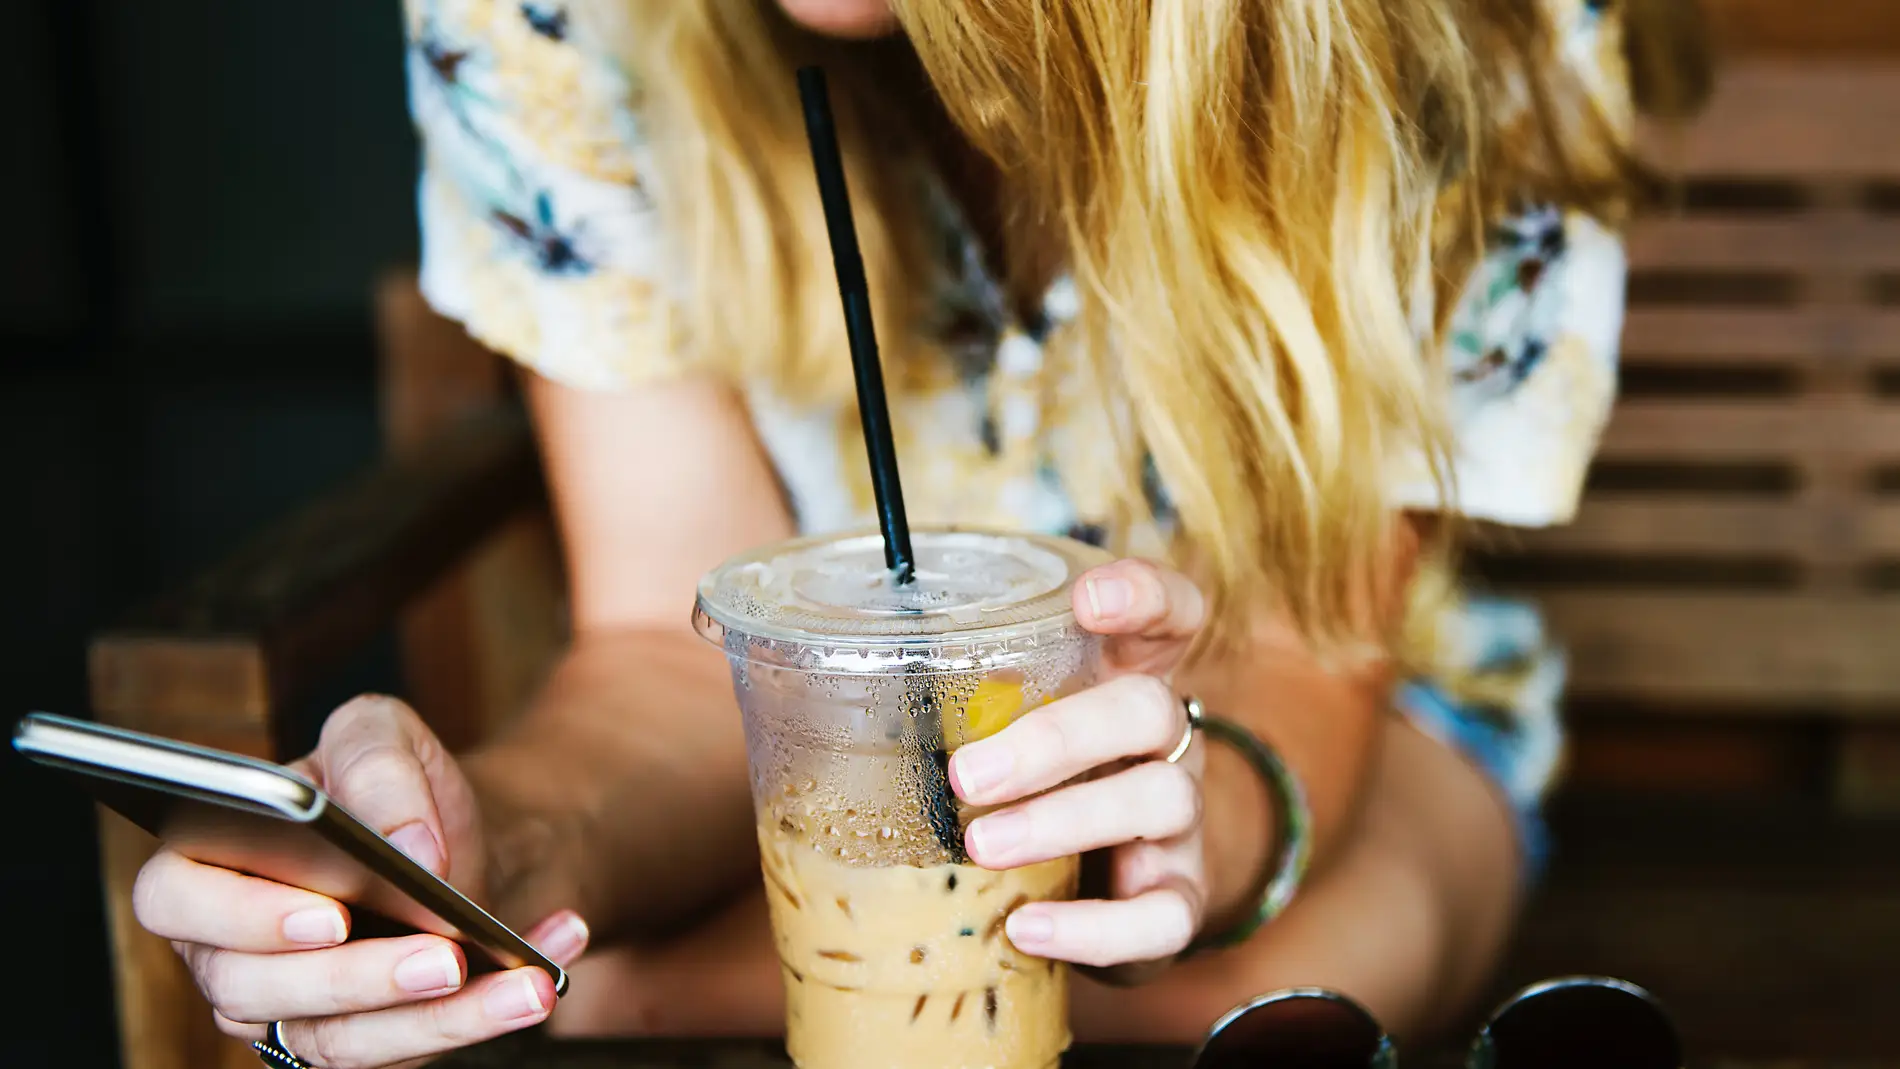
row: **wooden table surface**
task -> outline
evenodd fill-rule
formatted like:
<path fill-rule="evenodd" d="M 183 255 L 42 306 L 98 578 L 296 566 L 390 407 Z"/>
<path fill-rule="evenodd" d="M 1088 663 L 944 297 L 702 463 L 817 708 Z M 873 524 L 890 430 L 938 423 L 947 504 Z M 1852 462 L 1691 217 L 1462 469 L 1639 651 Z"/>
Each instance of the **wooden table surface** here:
<path fill-rule="evenodd" d="M 789 1069 L 791 1064 L 777 1042 L 733 1040 L 729 1041 L 592 1040 L 504 1043 L 465 1052 L 439 1066 L 443 1069 Z M 1179 1069 L 1187 1063 L 1188 1051 L 1171 1048 L 1091 1048 L 1074 1051 L 1064 1062 L 1065 1069 Z"/>
<path fill-rule="evenodd" d="M 500 1043 L 464 1052 L 438 1064 L 438 1069 L 791 1069 L 777 1043 L 738 1041 L 591 1040 Z M 1083 1047 L 1065 1057 L 1063 1069 L 1185 1069 L 1189 1052 L 1179 1048 Z M 1900 1061 L 1822 1061 L 1777 1059 L 1770 1061 L 1691 1061 L 1693 1069 L 1900 1069 Z M 1459 1069 L 1461 1061 L 1454 1053 L 1439 1052 L 1401 1059 L 1405 1069 Z"/>

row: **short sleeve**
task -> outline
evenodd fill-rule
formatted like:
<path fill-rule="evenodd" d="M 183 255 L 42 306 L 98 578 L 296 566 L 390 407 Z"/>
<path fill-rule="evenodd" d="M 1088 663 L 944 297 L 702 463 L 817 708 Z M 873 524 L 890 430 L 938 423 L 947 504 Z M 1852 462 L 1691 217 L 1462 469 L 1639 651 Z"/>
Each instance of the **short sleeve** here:
<path fill-rule="evenodd" d="M 421 287 L 434 309 L 463 323 L 475 338 L 559 383 L 606 391 L 676 374 L 657 218 L 642 181 L 646 159 L 638 120 L 630 105 L 630 81 L 599 28 L 580 19 L 585 6 L 473 0 L 407 0 L 410 109 L 423 147 L 418 199 L 422 250 Z"/>
<path fill-rule="evenodd" d="M 1530 207 L 1494 226 L 1489 248 L 1456 301 L 1444 340 L 1452 442 L 1448 485 L 1442 492 L 1426 474 L 1419 458 L 1409 456 L 1399 472 L 1397 500 L 1402 507 L 1454 511 L 1472 519 L 1525 527 L 1561 524 L 1574 517 L 1587 471 L 1614 401 L 1627 269 L 1621 237 L 1587 213 L 1558 206 Z M 1620 20 L 1609 7 L 1586 0 L 1541 0 L 1545 16 L 1551 21 L 1555 51 L 1545 62 L 1562 67 L 1614 129 L 1627 130 L 1630 118 L 1627 70 L 1622 59 Z"/>
<path fill-rule="evenodd" d="M 1508 220 L 1468 283 L 1451 318 L 1446 338 L 1451 440 L 1449 502 L 1420 471 L 1407 472 L 1396 496 L 1401 507 L 1454 511 L 1472 519 L 1529 527 L 1560 524 L 1573 518 L 1587 471 L 1614 400 L 1627 268 L 1620 238 L 1584 213 L 1543 208 Z"/>

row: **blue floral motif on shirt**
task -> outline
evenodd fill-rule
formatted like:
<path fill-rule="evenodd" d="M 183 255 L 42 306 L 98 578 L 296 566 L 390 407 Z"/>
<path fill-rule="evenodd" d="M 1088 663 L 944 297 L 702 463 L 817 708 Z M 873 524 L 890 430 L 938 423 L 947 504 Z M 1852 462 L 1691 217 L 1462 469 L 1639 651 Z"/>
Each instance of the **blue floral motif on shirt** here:
<path fill-rule="evenodd" d="M 536 195 L 533 219 L 525 219 L 500 208 L 492 209 L 491 215 L 535 261 L 544 272 L 554 275 L 583 275 L 592 269 L 592 265 L 576 251 L 574 238 L 561 232 L 556 225 L 551 194 L 544 191 Z"/>
<path fill-rule="evenodd" d="M 520 3 L 519 10 L 534 31 L 552 41 L 560 42 L 566 40 L 568 29 L 568 13 L 564 7 L 528 2 Z"/>
<path fill-rule="evenodd" d="M 1545 356 L 1563 306 L 1561 275 L 1566 265 L 1567 240 L 1563 213 L 1552 207 L 1538 207 L 1509 218 L 1494 228 L 1488 255 L 1479 266 L 1453 316 L 1448 339 L 1448 358 L 1454 382 L 1462 394 L 1493 397 L 1510 392 L 1524 381 Z"/>

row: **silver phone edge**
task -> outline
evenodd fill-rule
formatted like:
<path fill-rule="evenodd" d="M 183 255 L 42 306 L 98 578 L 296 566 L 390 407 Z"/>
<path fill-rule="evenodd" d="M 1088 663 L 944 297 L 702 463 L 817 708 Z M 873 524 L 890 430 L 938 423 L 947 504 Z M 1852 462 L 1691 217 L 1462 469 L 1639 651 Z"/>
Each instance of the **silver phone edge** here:
<path fill-rule="evenodd" d="M 306 825 L 495 956 L 542 969 L 554 979 L 557 998 L 565 995 L 570 984 L 565 970 L 459 890 L 415 862 L 307 780 L 281 765 L 103 724 L 35 711 L 22 718 L 13 732 L 13 747 L 30 760 L 70 771 L 177 794 L 212 804 L 231 805 Z M 195 780 L 188 772 L 204 773 Z"/>

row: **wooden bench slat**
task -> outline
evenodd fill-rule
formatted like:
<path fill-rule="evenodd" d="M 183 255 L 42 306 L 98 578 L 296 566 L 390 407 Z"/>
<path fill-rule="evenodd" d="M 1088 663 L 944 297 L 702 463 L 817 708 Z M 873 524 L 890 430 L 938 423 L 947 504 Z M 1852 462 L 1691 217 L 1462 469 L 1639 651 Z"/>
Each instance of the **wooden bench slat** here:
<path fill-rule="evenodd" d="M 1844 309 L 1733 307 L 1677 307 L 1635 306 L 1627 315 L 1622 351 L 1631 359 L 1656 358 L 1703 364 L 1784 364 L 1828 355 L 1856 361 L 1900 361 L 1900 310 L 1869 308 Z"/>
<path fill-rule="evenodd" d="M 1850 600 L 1775 594 L 1707 594 L 1577 591 L 1549 595 L 1544 602 L 1571 652 L 1574 684 L 1578 693 L 1638 692 L 1652 699 L 1732 703 L 1739 708 L 1762 703 L 1839 706 L 1844 711 L 1887 707 L 1900 690 L 1900 659 L 1893 656 L 1890 636 L 1900 632 L 1900 600 Z"/>
<path fill-rule="evenodd" d="M 1841 546 L 1850 556 L 1865 560 L 1900 558 L 1900 501 L 1875 498 L 1854 504 L 1847 512 L 1826 512 L 1800 497 L 1739 498 L 1678 492 L 1589 494 L 1572 524 L 1515 533 L 1504 536 L 1504 550 L 1517 553 L 1596 554 L 1616 556 L 1784 557 L 1807 558 Z"/>
<path fill-rule="evenodd" d="M 1880 500 L 1867 506 L 1858 519 L 1860 538 L 1863 546 L 1872 554 L 1884 556 L 1900 556 L 1900 501 Z M 1900 657 L 1900 636 L 1896 636 L 1896 655 Z"/>
<path fill-rule="evenodd" d="M 1679 494 L 1621 495 L 1592 494 L 1586 498 L 1574 523 L 1528 532 L 1516 541 L 1518 550 L 1533 553 L 1577 553 L 1724 556 L 1800 556 L 1818 544 L 1822 534 L 1820 517 L 1798 498 L 1763 499 L 1699 498 Z"/>
<path fill-rule="evenodd" d="M 1859 179 L 1900 176 L 1900 64 L 1889 61 L 1845 62 L 1822 66 L 1778 59 L 1736 62 L 1724 70 L 1708 109 L 1684 130 L 1645 127 L 1641 137 L 1648 155 L 1688 175 L 1828 179 Z"/>
<path fill-rule="evenodd" d="M 1629 236 L 1629 254 L 1632 267 L 1639 270 L 1753 271 L 1900 271 L 1900 217 L 1853 213 L 1840 216 L 1802 214 L 1768 219 L 1696 214 L 1652 218 L 1634 226 Z"/>
<path fill-rule="evenodd" d="M 1837 707 L 1844 715 L 1887 717 L 1900 714 L 1900 656 L 1895 653 L 1900 634 L 1900 598 L 1842 598 L 1766 593 L 1704 593 L 1607 590 L 1548 590 L 1536 594 L 1570 657 L 1572 693 L 1594 696 L 1639 695 L 1648 701 L 1719 704 L 1735 708 L 1798 705 Z"/>
<path fill-rule="evenodd" d="M 1788 399 L 1729 401 L 1634 399 L 1619 404 L 1604 435 L 1598 456 L 1603 459 L 1703 462 L 1790 461 L 1817 459 L 1874 461 L 1900 456 L 1900 407 L 1839 404 L 1835 407 L 1791 403 Z"/>
<path fill-rule="evenodd" d="M 1900 9 L 1889 0 L 1827 0 L 1821 3 L 1796 5 L 1784 0 L 1703 0 L 1719 55 L 1767 54 L 1808 57 L 1810 62 L 1839 62 L 1844 56 L 1874 56 L 1900 54 Z"/>

